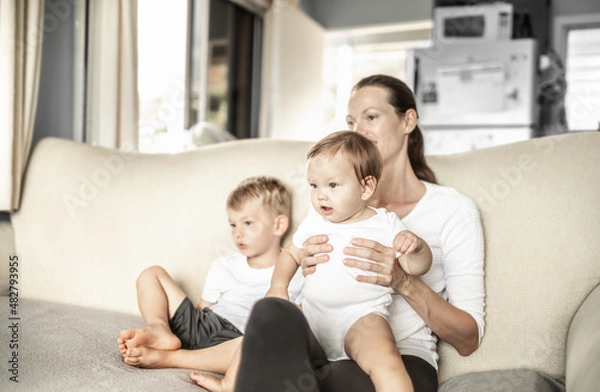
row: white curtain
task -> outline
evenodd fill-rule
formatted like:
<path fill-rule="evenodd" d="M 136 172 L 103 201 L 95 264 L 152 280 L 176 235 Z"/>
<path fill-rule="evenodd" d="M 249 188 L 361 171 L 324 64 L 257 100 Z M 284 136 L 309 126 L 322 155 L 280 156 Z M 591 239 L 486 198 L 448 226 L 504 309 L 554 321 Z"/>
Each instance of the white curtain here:
<path fill-rule="evenodd" d="M 0 0 L 0 211 L 14 211 L 18 209 L 23 175 L 29 154 L 31 145 L 37 100 L 40 69 L 44 0 Z"/>
<path fill-rule="evenodd" d="M 129 150 L 137 150 L 139 108 L 138 104 L 137 63 L 137 0 L 92 0 L 89 4 L 88 72 L 87 79 L 86 138 L 88 143 L 99 146 Z"/>

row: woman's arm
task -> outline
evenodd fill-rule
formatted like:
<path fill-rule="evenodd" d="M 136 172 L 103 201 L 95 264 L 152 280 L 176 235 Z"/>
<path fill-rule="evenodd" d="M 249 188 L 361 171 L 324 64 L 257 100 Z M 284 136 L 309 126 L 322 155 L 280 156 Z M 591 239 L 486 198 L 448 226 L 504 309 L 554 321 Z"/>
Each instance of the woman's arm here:
<path fill-rule="evenodd" d="M 479 333 L 477 324 L 474 318 L 468 313 L 454 306 L 445 300 L 427 286 L 420 278 L 406 275 L 406 281 L 400 285 L 403 287 L 393 287 L 397 292 L 401 294 L 404 298 L 438 337 L 450 344 L 455 348 L 460 355 L 467 356 L 474 352 L 477 348 L 479 344 Z"/>
<path fill-rule="evenodd" d="M 396 261 L 394 249 L 386 247 L 375 241 L 363 239 L 354 239 L 351 247 L 347 247 L 343 252 L 351 258 L 344 259 L 345 265 L 377 273 L 372 276 L 357 276 L 358 281 L 392 287 L 395 291 L 402 295 L 436 335 L 450 344 L 462 355 L 470 355 L 479 345 L 479 333 L 477 324 L 471 315 L 449 303 L 432 290 L 417 277 L 412 277 L 405 273 Z M 373 262 L 358 260 L 353 257 L 362 258 Z"/>

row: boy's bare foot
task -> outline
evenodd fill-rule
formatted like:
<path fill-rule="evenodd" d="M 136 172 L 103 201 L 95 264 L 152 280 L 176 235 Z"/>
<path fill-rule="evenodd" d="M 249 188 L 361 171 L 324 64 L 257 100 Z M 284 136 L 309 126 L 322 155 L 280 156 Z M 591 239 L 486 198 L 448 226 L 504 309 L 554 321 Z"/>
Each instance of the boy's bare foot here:
<path fill-rule="evenodd" d="M 150 348 L 143 346 L 129 349 L 124 357 L 124 362 L 129 365 L 137 367 L 153 369 L 158 368 L 167 368 L 172 367 L 168 360 L 168 355 L 171 350 L 159 350 Z"/>
<path fill-rule="evenodd" d="M 127 351 L 133 348 L 144 346 L 150 348 L 165 350 L 176 350 L 182 347 L 179 339 L 172 333 L 168 327 L 161 324 L 151 324 L 139 329 L 122 330 L 117 341 L 121 352 L 125 356 L 127 355 Z"/>
<path fill-rule="evenodd" d="M 190 376 L 192 380 L 196 382 L 200 387 L 204 388 L 210 392 L 226 392 L 233 391 L 233 389 L 228 387 L 223 381 L 223 380 L 209 374 L 205 374 L 194 372 L 192 372 Z"/>

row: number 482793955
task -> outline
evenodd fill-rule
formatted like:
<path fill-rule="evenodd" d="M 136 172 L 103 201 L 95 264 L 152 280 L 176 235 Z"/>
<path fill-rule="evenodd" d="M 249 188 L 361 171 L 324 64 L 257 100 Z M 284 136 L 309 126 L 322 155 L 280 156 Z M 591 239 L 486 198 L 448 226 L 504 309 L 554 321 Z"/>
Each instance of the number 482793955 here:
<path fill-rule="evenodd" d="M 17 255 L 9 256 L 9 298 L 11 311 L 11 315 L 16 316 L 18 315 L 18 304 L 19 300 L 18 295 L 19 273 L 19 259 Z"/>

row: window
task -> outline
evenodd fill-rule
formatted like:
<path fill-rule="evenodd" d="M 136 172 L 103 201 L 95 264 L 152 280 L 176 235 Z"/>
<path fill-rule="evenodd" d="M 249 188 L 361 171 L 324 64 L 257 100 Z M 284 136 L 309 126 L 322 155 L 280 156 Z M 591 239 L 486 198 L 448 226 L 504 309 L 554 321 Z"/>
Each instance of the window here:
<path fill-rule="evenodd" d="M 140 103 L 139 149 L 143 152 L 176 152 L 194 148 L 200 144 L 223 139 L 219 135 L 241 138 L 255 137 L 258 133 L 258 100 L 262 30 L 262 16 L 258 14 L 254 2 L 250 8 L 240 6 L 245 1 L 213 0 L 196 0 L 169 2 L 158 0 L 145 0 L 138 2 L 138 87 Z M 209 130 L 212 136 L 207 138 L 197 134 Z"/>
<path fill-rule="evenodd" d="M 563 60 L 565 67 L 565 77 L 567 87 L 565 97 L 565 113 L 569 131 L 587 131 L 600 129 L 600 14 L 581 15 L 557 17 L 555 23 L 554 40 L 554 47 Z"/>
<path fill-rule="evenodd" d="M 202 32 L 195 31 L 190 38 L 190 102 L 188 116 L 188 122 L 190 126 L 199 122 L 207 122 L 219 129 L 230 133 L 239 138 L 257 137 L 258 133 L 259 76 L 262 35 L 262 18 L 250 11 L 227 0 L 209 0 L 208 38 L 203 45 Z M 193 10 L 191 20 L 194 27 L 204 26 L 202 11 L 196 8 L 201 6 L 201 1 L 192 1 Z M 202 75 L 203 67 L 206 67 L 206 76 Z"/>
<path fill-rule="evenodd" d="M 569 129 L 574 131 L 585 130 L 600 130 L 600 27 L 596 28 L 573 29 L 568 32 L 566 58 L 566 74 L 567 90 L 565 100 L 567 122 Z"/>
<path fill-rule="evenodd" d="M 388 74 L 407 81 L 406 66 L 406 56 L 409 49 L 429 45 L 430 41 L 432 25 L 431 21 L 418 22 L 357 29 L 333 31 L 325 33 L 324 73 L 324 117 L 326 125 L 333 130 L 345 126 L 346 109 L 352 86 L 363 77 L 377 73 Z"/>
<path fill-rule="evenodd" d="M 186 53 L 186 33 L 187 3 L 183 1 L 167 2 L 160 0 L 146 0 L 138 2 L 138 89 L 140 110 L 139 129 L 139 143 L 138 147 L 141 152 L 173 152 L 185 148 L 184 131 Z"/>

